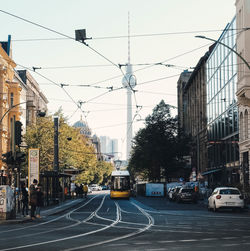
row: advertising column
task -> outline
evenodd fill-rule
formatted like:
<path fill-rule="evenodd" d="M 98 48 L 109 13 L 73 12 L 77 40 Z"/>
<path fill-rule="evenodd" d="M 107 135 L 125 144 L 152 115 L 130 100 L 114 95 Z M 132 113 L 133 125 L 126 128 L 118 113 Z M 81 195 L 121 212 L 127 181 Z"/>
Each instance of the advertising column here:
<path fill-rule="evenodd" d="M 29 149 L 29 156 L 28 163 L 29 161 L 28 175 L 29 179 L 28 183 L 29 187 L 32 183 L 34 179 L 38 180 L 39 183 L 39 149 Z"/>

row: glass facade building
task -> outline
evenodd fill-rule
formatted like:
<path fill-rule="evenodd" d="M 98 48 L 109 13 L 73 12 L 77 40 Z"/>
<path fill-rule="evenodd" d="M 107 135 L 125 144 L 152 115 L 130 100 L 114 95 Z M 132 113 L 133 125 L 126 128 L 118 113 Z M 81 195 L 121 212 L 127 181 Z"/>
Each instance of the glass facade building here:
<path fill-rule="evenodd" d="M 208 135 L 208 169 L 217 171 L 213 173 L 224 179 L 224 183 L 231 183 L 238 182 L 239 177 L 237 169 L 239 168 L 239 148 L 238 143 L 239 139 L 238 110 L 236 97 L 237 85 L 237 61 L 236 54 L 231 50 L 222 45 L 217 43 L 214 48 L 209 57 L 206 64 L 207 82 L 207 112 L 208 126 L 207 131 Z M 236 18 L 234 18 L 231 23 L 227 25 L 220 37 L 219 41 L 233 49 L 236 50 Z"/>

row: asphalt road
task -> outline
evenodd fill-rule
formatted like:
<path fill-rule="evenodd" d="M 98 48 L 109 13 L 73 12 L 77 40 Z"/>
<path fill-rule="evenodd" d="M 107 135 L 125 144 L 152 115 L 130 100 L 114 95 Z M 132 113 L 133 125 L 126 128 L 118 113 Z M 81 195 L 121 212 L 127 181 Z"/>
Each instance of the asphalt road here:
<path fill-rule="evenodd" d="M 249 212 L 237 212 L 225 211 L 217 213 L 209 212 L 203 204 L 179 204 L 171 202 L 164 198 L 151 198 L 139 197 L 128 200 L 110 200 L 108 192 L 97 192 L 92 194 L 86 199 L 59 214 L 48 216 L 41 219 L 20 224 L 0 225 L 0 250 L 99 250 L 105 251 L 142 250 L 150 250 L 154 251 L 163 250 L 203 250 L 250 250 L 250 216 Z"/>

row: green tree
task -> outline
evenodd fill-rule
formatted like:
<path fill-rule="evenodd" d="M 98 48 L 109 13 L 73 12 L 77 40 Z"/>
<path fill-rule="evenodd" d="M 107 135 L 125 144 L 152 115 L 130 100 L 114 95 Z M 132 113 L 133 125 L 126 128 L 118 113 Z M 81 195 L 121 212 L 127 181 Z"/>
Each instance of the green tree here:
<path fill-rule="evenodd" d="M 170 110 L 171 106 L 167 104 L 162 100 L 153 110 L 153 113 L 146 118 L 145 127 L 139 130 L 133 141 L 132 152 L 128 168 L 133 175 L 140 175 L 152 181 L 159 181 L 162 177 L 169 178 L 175 173 L 177 168 L 181 168 L 179 161 L 183 153 L 186 149 L 187 146 L 182 145 L 186 138 L 184 136 L 180 137 L 178 135 L 177 118 L 171 116 Z"/>
<path fill-rule="evenodd" d="M 89 144 L 88 140 L 82 135 L 81 135 L 79 130 L 68 125 L 64 117 L 59 113 L 59 160 L 60 172 L 66 166 L 72 166 L 76 168 L 81 172 L 81 171 L 85 172 L 91 176 L 95 169 L 97 164 L 97 160 L 94 147 Z M 53 170 L 54 152 L 54 124 L 53 119 L 50 115 L 49 117 L 39 118 L 37 119 L 37 123 L 27 127 L 25 138 L 28 148 L 40 148 L 40 171 L 42 172 L 45 170 Z"/>

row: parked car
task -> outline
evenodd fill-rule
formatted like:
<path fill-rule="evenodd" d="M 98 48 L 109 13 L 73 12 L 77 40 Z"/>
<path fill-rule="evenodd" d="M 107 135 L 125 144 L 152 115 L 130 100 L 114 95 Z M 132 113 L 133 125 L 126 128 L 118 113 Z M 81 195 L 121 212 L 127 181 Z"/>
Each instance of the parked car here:
<path fill-rule="evenodd" d="M 103 189 L 97 184 L 92 184 L 88 187 L 92 190 L 90 191 L 100 191 Z"/>
<path fill-rule="evenodd" d="M 173 198 L 174 187 L 172 187 L 168 189 L 168 196 L 169 200 L 172 200 Z"/>
<path fill-rule="evenodd" d="M 108 186 L 107 185 L 103 185 L 102 188 L 102 190 L 109 190 Z"/>
<path fill-rule="evenodd" d="M 223 208 L 236 209 L 243 209 L 244 207 L 244 200 L 243 196 L 239 190 L 238 188 L 230 187 L 217 187 L 219 188 L 215 188 L 211 195 L 208 199 L 208 210 L 211 210 L 211 208 L 214 212 L 218 210 Z"/>
<path fill-rule="evenodd" d="M 174 202 L 177 198 L 177 195 L 179 191 L 182 187 L 183 186 L 177 186 L 175 187 L 174 188 L 174 189 L 172 193 L 172 199 Z"/>
<path fill-rule="evenodd" d="M 176 196 L 176 201 L 180 203 L 181 202 L 192 202 L 196 203 L 198 198 L 197 193 L 196 194 L 193 188 L 188 188 L 182 187 L 179 191 Z"/>

